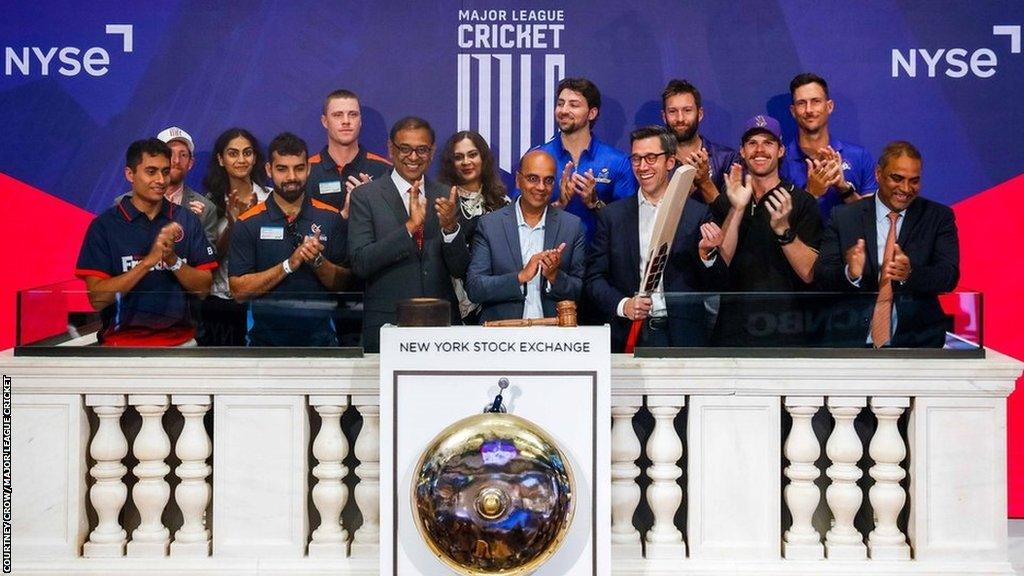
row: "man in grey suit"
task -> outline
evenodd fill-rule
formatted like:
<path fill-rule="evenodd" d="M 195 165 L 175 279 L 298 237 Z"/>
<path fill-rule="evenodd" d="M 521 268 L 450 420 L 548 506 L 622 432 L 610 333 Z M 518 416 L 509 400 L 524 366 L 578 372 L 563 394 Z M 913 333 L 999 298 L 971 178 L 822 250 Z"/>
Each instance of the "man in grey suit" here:
<path fill-rule="evenodd" d="M 452 323 L 459 323 L 458 304 L 450 278 L 464 276 L 469 262 L 468 246 L 457 218 L 456 192 L 424 178 L 434 152 L 435 134 L 429 123 L 418 117 L 406 117 L 395 123 L 390 132 L 388 151 L 395 168 L 389 175 L 355 188 L 352 193 L 349 224 L 349 254 L 353 272 L 366 281 L 364 296 L 363 347 L 368 352 L 379 351 L 379 329 L 384 323 L 395 323 L 397 301 L 424 296 L 451 301 Z"/>
<path fill-rule="evenodd" d="M 516 179 L 520 194 L 516 202 L 482 217 L 473 240 L 472 258 L 467 275 L 466 290 L 470 299 L 482 305 L 481 320 L 526 319 L 555 316 L 556 302 L 563 300 L 578 300 L 582 290 L 582 281 L 585 269 L 585 235 L 581 220 L 576 216 L 548 203 L 554 185 L 556 166 L 554 158 L 544 151 L 532 150 L 522 157 Z"/>

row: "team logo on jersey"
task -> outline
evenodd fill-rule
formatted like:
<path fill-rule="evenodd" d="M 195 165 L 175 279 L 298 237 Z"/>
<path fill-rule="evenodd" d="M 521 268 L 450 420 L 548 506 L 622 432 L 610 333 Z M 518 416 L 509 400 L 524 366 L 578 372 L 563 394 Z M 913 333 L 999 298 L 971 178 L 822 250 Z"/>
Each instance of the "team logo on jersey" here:
<path fill-rule="evenodd" d="M 842 167 L 843 171 L 846 171 L 851 169 L 852 167 L 848 162 L 844 160 L 842 163 Z"/>
<path fill-rule="evenodd" d="M 177 243 L 183 240 L 185 236 L 184 229 L 179 225 L 177 228 L 175 236 L 173 242 Z"/>
<path fill-rule="evenodd" d="M 595 178 L 597 182 L 605 184 L 611 183 L 610 172 L 609 168 L 605 167 L 600 169 L 600 170 Z"/>
<path fill-rule="evenodd" d="M 322 234 L 322 229 L 320 225 L 316 223 L 312 223 L 310 228 L 312 236 L 319 239 L 323 243 L 327 242 L 327 238 L 326 235 Z"/>

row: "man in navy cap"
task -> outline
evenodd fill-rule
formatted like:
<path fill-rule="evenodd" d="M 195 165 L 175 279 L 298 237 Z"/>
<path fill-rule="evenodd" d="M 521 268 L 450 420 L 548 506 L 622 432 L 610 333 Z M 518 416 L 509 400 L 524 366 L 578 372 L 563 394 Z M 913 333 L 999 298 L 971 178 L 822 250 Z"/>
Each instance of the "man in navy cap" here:
<path fill-rule="evenodd" d="M 747 121 L 741 141 L 740 154 L 746 167 L 734 163 L 726 179 L 726 193 L 718 196 L 711 206 L 715 219 L 721 223 L 725 235 L 719 252 L 729 266 L 729 290 L 733 292 L 778 292 L 791 293 L 805 289 L 812 281 L 822 229 L 816 201 L 812 195 L 779 178 L 779 164 L 785 153 L 778 121 L 770 116 L 758 115 Z M 764 301 L 745 295 L 735 305 L 727 306 L 724 297 L 718 328 L 722 344 L 772 346 L 802 343 L 803 331 L 799 321 L 790 315 L 799 311 L 793 296 L 773 296 Z"/>

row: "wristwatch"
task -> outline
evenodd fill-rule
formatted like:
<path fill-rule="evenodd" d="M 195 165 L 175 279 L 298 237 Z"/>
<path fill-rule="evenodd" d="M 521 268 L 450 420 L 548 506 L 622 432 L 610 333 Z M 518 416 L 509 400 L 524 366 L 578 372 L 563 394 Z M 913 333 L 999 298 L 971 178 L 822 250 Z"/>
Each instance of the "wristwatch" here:
<path fill-rule="evenodd" d="M 324 259 L 322 255 L 318 253 L 314 260 L 310 263 L 314 269 L 318 269 L 324 262 Z"/>
<path fill-rule="evenodd" d="M 178 257 L 176 261 L 173 265 L 165 267 L 167 270 L 173 272 L 180 270 L 183 266 L 184 262 L 182 258 Z"/>
<path fill-rule="evenodd" d="M 792 228 L 788 228 L 780 235 L 776 233 L 775 237 L 781 247 L 789 244 L 796 240 L 796 235 Z"/>
<path fill-rule="evenodd" d="M 856 187 L 851 183 L 848 182 L 846 189 L 841 192 L 839 196 L 840 200 L 844 201 L 851 196 L 857 193 Z"/>

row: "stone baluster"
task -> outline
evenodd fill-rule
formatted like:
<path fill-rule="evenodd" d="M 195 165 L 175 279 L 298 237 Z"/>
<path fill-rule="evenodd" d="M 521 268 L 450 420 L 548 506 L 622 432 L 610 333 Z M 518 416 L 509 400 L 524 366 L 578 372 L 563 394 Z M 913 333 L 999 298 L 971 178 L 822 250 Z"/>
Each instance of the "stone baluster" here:
<path fill-rule="evenodd" d="M 906 500 L 906 494 L 900 483 L 906 475 L 900 464 L 906 458 L 906 448 L 897 426 L 898 420 L 902 414 L 910 405 L 910 399 L 906 397 L 871 398 L 871 408 L 878 421 L 878 426 L 869 446 L 869 454 L 875 463 L 868 473 L 876 482 L 869 490 L 869 497 L 874 513 L 875 527 L 868 535 L 868 551 L 871 559 L 898 560 L 910 560 L 910 549 L 905 536 L 897 527 L 897 520 Z"/>
<path fill-rule="evenodd" d="M 637 413 L 642 402 L 642 396 L 613 396 L 611 412 L 612 416 L 611 447 L 611 509 L 612 517 L 611 536 L 612 556 L 617 559 L 642 557 L 642 551 L 639 531 L 634 527 L 632 519 L 640 500 L 641 492 L 636 480 L 640 473 L 640 468 L 635 464 L 641 453 L 641 446 L 632 424 L 632 417 Z"/>
<path fill-rule="evenodd" d="M 863 447 L 854 427 L 854 420 L 866 404 L 866 399 L 862 397 L 829 397 L 827 402 L 829 410 L 835 420 L 835 426 L 826 444 L 826 454 L 832 463 L 825 472 L 832 481 L 826 490 L 826 499 L 833 516 L 833 524 L 826 534 L 825 543 L 826 556 L 831 559 L 866 559 L 866 547 L 860 533 L 854 526 L 854 519 L 863 501 L 863 494 L 857 482 L 863 475 L 857 465 L 863 454 Z"/>
<path fill-rule="evenodd" d="M 354 490 L 354 497 L 363 519 L 362 525 L 355 531 L 352 546 L 352 557 L 376 559 L 379 548 L 379 398 L 375 396 L 353 396 L 353 403 L 364 420 L 354 447 L 355 456 L 360 462 L 355 472 L 359 481 Z"/>
<path fill-rule="evenodd" d="M 686 401 L 682 396 L 649 396 L 647 405 L 655 420 L 654 429 L 647 443 L 646 452 L 652 463 L 647 473 L 652 482 L 647 491 L 647 500 L 654 517 L 654 523 L 646 537 L 646 558 L 651 559 L 683 559 L 686 555 L 686 547 L 681 531 L 675 527 L 673 520 L 683 498 L 682 490 L 676 481 L 682 476 L 682 470 L 677 464 L 683 454 L 683 444 L 672 423 Z"/>
<path fill-rule="evenodd" d="M 184 418 L 183 427 L 175 447 L 175 454 L 181 462 L 174 471 L 180 480 L 175 490 L 175 500 L 182 513 L 183 525 L 175 532 L 174 539 L 170 546 L 170 556 L 205 557 L 211 555 L 211 535 L 207 523 L 207 508 L 210 502 L 211 488 L 207 478 L 211 475 L 212 467 L 206 463 L 212 454 L 212 444 L 204 425 L 204 417 L 211 407 L 211 396 L 173 395 L 172 401 Z"/>
<path fill-rule="evenodd" d="M 789 483 L 784 490 L 784 497 L 792 517 L 792 526 L 784 533 L 783 556 L 790 560 L 808 560 L 823 559 L 824 553 L 821 536 L 812 524 L 812 518 L 820 500 L 820 491 L 815 482 L 820 473 L 815 463 L 820 455 L 820 446 L 812 426 L 812 419 L 825 402 L 822 396 L 810 397 L 785 397 L 785 408 L 792 417 L 792 427 L 784 445 L 784 453 L 789 462 L 785 470 Z"/>
<path fill-rule="evenodd" d="M 309 402 L 321 417 L 320 429 L 313 443 L 313 454 L 317 461 L 312 473 L 318 480 L 312 491 L 312 499 L 320 517 L 320 525 L 312 533 L 308 551 L 309 557 L 346 557 L 349 533 L 341 525 L 341 513 L 348 499 L 348 487 L 342 482 L 349 469 L 342 463 L 348 454 L 349 446 L 341 428 L 341 417 L 348 405 L 347 396 L 310 396 Z"/>
<path fill-rule="evenodd" d="M 132 533 L 132 537 L 127 547 L 127 555 L 133 557 L 162 557 L 168 555 L 170 536 L 169 529 L 162 524 L 162 515 L 170 497 L 170 487 L 165 478 L 171 469 L 165 462 L 171 451 L 170 440 L 162 425 L 162 418 L 170 405 L 167 395 L 129 395 L 129 404 L 135 406 L 142 418 L 141 428 L 133 443 L 133 453 L 139 463 L 132 470 L 138 480 L 132 490 L 133 501 L 140 516 L 140 524 Z"/>
<path fill-rule="evenodd" d="M 121 462 L 128 452 L 128 444 L 120 425 L 120 418 L 125 409 L 126 401 L 124 395 L 85 395 L 86 406 L 92 407 L 99 420 L 98 428 L 90 446 L 90 454 L 96 463 L 89 472 L 96 481 L 90 491 L 90 501 L 96 513 L 98 522 L 83 547 L 83 555 L 87 557 L 113 557 L 124 556 L 127 534 L 119 522 L 119 514 L 127 498 L 127 488 L 122 479 L 128 470 Z"/>

